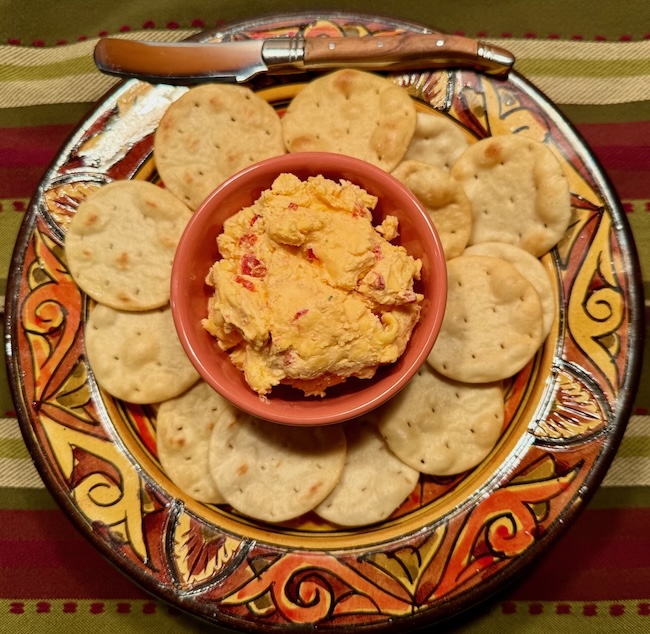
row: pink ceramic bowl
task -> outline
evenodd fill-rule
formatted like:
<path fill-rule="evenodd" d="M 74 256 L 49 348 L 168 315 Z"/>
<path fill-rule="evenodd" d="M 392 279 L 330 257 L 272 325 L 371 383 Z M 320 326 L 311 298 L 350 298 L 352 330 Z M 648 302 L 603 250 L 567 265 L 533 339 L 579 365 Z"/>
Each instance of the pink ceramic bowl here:
<path fill-rule="evenodd" d="M 412 194 L 388 173 L 361 160 L 331 153 L 294 153 L 259 162 L 234 175 L 213 191 L 194 213 L 178 245 L 171 276 L 171 305 L 176 328 L 187 354 L 204 380 L 233 404 L 255 416 L 280 423 L 296 425 L 319 425 L 340 422 L 366 413 L 383 403 L 403 388 L 425 360 L 433 345 L 439 331 L 446 303 L 447 283 L 444 254 L 439 238 L 427 213 Z M 216 241 L 226 219 L 255 201 L 263 190 L 268 189 L 278 174 L 291 172 L 302 179 L 319 174 L 336 181 L 342 178 L 360 186 L 380 199 L 373 214 L 373 224 L 379 224 L 387 214 L 398 216 L 400 236 L 392 243 L 404 246 L 411 255 L 422 260 L 422 275 L 416 289 L 424 295 L 421 316 L 404 353 L 394 364 L 381 367 L 373 379 L 351 379 L 328 390 L 325 397 L 305 397 L 301 391 L 287 386 L 276 386 L 266 399 L 261 399 L 246 383 L 243 373 L 234 366 L 227 355 L 201 325 L 201 321 L 207 314 L 207 302 L 213 291 L 204 281 L 211 266 L 219 257 Z"/>

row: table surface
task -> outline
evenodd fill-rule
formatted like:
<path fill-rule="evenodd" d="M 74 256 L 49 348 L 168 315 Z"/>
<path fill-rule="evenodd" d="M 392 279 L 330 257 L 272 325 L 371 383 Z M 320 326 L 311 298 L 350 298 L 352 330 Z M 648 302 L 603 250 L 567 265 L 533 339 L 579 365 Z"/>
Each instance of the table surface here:
<path fill-rule="evenodd" d="M 487 39 L 515 52 L 518 69 L 553 100 L 586 139 L 613 182 L 632 229 L 640 259 L 644 286 L 650 283 L 650 10 L 646 0 L 591 4 L 573 0 L 502 0 L 489 4 L 478 0 L 426 3 L 416 0 L 388 3 L 349 0 L 345 3 L 320 2 L 317 7 L 389 15 L 447 31 Z M 91 51 L 99 36 L 126 33 L 131 37 L 173 40 L 238 19 L 310 8 L 309 2 L 227 2 L 219 0 L 142 0 L 130 3 L 69 1 L 65 3 L 0 0 L 0 305 L 3 311 L 13 245 L 32 193 L 69 133 L 116 80 L 100 75 L 92 65 Z M 603 483 L 575 523 L 537 563 L 499 595 L 449 623 L 449 631 L 497 632 L 506 627 L 521 632 L 565 631 L 582 632 L 650 632 L 650 394 L 646 362 L 632 415 L 619 451 Z M 139 632 L 147 628 L 161 633 L 204 631 L 206 626 L 146 594 L 104 560 L 70 523 L 43 485 L 23 444 L 3 364 L 0 368 L 0 630 L 10 632 Z"/>

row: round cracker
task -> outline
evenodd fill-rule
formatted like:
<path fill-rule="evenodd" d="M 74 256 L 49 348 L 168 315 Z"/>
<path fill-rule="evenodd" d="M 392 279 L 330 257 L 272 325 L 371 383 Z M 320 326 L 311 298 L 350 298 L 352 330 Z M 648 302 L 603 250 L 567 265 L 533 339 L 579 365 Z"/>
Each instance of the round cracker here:
<path fill-rule="evenodd" d="M 161 402 L 179 395 L 195 383 L 200 378 L 184 351 L 176 332 L 169 305 L 149 311 L 133 312 L 116 310 L 98 303 L 89 314 L 85 329 L 85 341 L 86 355 L 98 383 L 110 394 L 122 400 L 141 404 Z"/>
<path fill-rule="evenodd" d="M 271 105 L 246 86 L 222 84 L 206 84 L 192 88 L 171 105 L 162 117 L 154 139 L 154 155 L 158 171 L 167 188 L 193 209 L 197 208 L 200 204 L 216 187 L 233 174 L 258 161 L 285 153 L 279 117 Z"/>
<path fill-rule="evenodd" d="M 462 254 L 470 238 L 472 227 L 472 213 L 470 203 L 460 184 L 443 169 L 420 161 L 406 160 L 399 164 L 392 174 L 414 194 L 429 213 L 441 240 L 446 259 L 451 259 Z"/>
<path fill-rule="evenodd" d="M 528 252 L 514 245 L 498 242 L 487 242 L 470 246 L 465 250 L 464 255 L 482 255 L 500 258 L 511 263 L 525 278 L 529 280 L 537 292 L 541 302 L 543 314 L 543 325 L 542 338 L 546 337 L 550 331 L 555 317 L 556 305 L 556 299 L 551 280 L 545 267 L 537 258 Z"/>
<path fill-rule="evenodd" d="M 363 421 L 354 421 L 347 424 L 345 428 L 347 451 L 344 468 L 338 483 L 329 495 L 314 509 L 317 514 L 327 521 L 343 526 L 360 526 L 385 520 L 408 496 L 417 484 L 419 477 L 419 471 L 407 465 L 390 451 L 375 427 L 371 423 Z"/>
<path fill-rule="evenodd" d="M 444 476 L 462 473 L 478 465 L 491 451 L 500 437 L 504 420 L 504 398 L 500 383 L 478 384 L 461 383 L 444 377 L 425 364 L 401 392 L 378 411 L 377 421 L 378 429 L 392 451 L 402 460 L 413 468 L 430 475 Z"/>
<path fill-rule="evenodd" d="M 224 413 L 218 420 L 210 440 L 210 466 L 212 477 L 226 500 L 233 508 L 253 518 L 270 522 L 280 522 L 297 517 L 311 510 L 331 492 L 339 478 L 343 468 L 346 451 L 345 435 L 340 425 L 317 427 L 293 427 L 268 422 L 238 411 Z"/>
<path fill-rule="evenodd" d="M 157 414 L 157 450 L 159 459 L 164 470 L 176 486 L 196 500 L 207 503 L 219 504 L 225 502 L 209 471 L 209 443 L 212 432 L 218 418 L 224 411 L 234 409 L 233 405 L 222 397 L 203 381 L 199 381 L 184 393 L 160 404 Z"/>
<path fill-rule="evenodd" d="M 168 303 L 172 263 L 177 244 L 191 215 L 190 209 L 170 193 L 146 181 L 126 180 L 107 184 L 94 192 L 80 204 L 69 225 L 65 241 L 65 251 L 70 273 L 79 287 L 96 301 L 121 310 L 150 310 Z"/>
<path fill-rule="evenodd" d="M 470 244 L 485 242 L 506 242 L 517 245 L 538 257 L 544 254 L 559 242 L 569 225 L 571 218 L 571 209 L 569 185 L 560 163 L 549 147 L 538 141 L 519 135 L 515 134 L 486 138 L 467 148 L 452 167 L 451 173 L 461 184 L 471 202 L 474 221 Z"/>
<path fill-rule="evenodd" d="M 368 72 L 352 69 L 343 69 L 320 77 L 310 82 L 293 98 L 282 120 L 282 129 L 286 147 L 291 152 L 320 151 L 338 153 L 362 159 L 387 171 L 394 169 L 404 155 L 415 130 L 416 122 L 416 110 L 406 91 L 388 79 Z"/>
<path fill-rule="evenodd" d="M 457 159 L 469 145 L 468 139 L 458 124 L 448 117 L 440 113 L 430 113 L 418 112 L 415 131 L 403 160 L 414 160 L 423 162 L 448 171 Z"/>
<path fill-rule="evenodd" d="M 440 373 L 455 380 L 476 383 L 497 381 L 512 376 L 526 365 L 534 355 L 542 342 L 543 317 L 540 299 L 532 284 L 509 263 L 502 259 L 484 256 L 463 256 L 448 261 L 448 296 L 446 309 L 439 335 L 427 360 Z"/>

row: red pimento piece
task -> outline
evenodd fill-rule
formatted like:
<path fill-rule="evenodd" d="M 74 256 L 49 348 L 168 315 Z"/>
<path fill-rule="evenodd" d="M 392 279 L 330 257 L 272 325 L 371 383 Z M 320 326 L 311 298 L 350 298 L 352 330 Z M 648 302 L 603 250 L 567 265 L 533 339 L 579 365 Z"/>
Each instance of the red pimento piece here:
<path fill-rule="evenodd" d="M 256 234 L 252 233 L 247 233 L 242 235 L 239 239 L 238 243 L 239 247 L 247 249 L 252 249 L 256 242 L 258 238 Z"/>
<path fill-rule="evenodd" d="M 309 310 L 305 308 L 306 309 L 302 309 L 296 312 L 293 318 L 294 323 L 297 320 L 301 317 L 305 315 L 309 312 Z"/>
<path fill-rule="evenodd" d="M 376 274 L 376 278 L 372 285 L 373 288 L 377 290 L 384 290 L 385 288 L 385 281 L 384 277 L 380 274 Z"/>
<path fill-rule="evenodd" d="M 298 204 L 294 202 L 290 202 L 288 205 L 288 209 L 294 211 L 298 209 Z"/>
<path fill-rule="evenodd" d="M 377 259 L 378 260 L 379 260 L 383 259 L 383 255 L 380 244 L 378 243 L 376 244 L 375 244 L 372 250 Z"/>
<path fill-rule="evenodd" d="M 362 205 L 358 203 L 356 203 L 352 215 L 354 217 L 367 217 L 368 213 L 367 209 Z"/>
<path fill-rule="evenodd" d="M 290 366 L 293 362 L 295 358 L 296 354 L 295 351 L 291 350 L 287 350 L 284 355 L 283 362 L 284 366 L 286 367 Z"/>
<path fill-rule="evenodd" d="M 400 293 L 399 292 L 399 297 L 405 301 L 406 302 L 414 302 L 418 299 L 417 298 L 416 294 L 412 291 L 404 291 Z"/>
<path fill-rule="evenodd" d="M 241 274 L 257 278 L 263 278 L 267 272 L 266 266 L 256 257 L 252 253 L 247 253 L 243 255 L 241 262 Z"/>
<path fill-rule="evenodd" d="M 251 219 L 249 223 L 250 226 L 252 226 L 257 222 L 260 217 L 259 215 L 254 215 Z"/>
<path fill-rule="evenodd" d="M 307 259 L 310 261 L 315 262 L 320 262 L 319 258 L 316 255 L 311 247 L 309 247 L 306 252 Z"/>
<path fill-rule="evenodd" d="M 235 282 L 236 282 L 240 284 L 245 288 L 250 291 L 255 291 L 255 286 L 251 281 L 246 279 L 239 275 L 235 277 Z"/>

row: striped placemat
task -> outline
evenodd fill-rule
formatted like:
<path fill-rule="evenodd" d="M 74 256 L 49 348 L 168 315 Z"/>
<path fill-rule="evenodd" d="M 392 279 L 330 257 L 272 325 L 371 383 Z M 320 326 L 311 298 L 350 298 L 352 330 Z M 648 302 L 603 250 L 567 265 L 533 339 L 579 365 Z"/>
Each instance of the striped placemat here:
<path fill-rule="evenodd" d="M 650 40 L 635 42 L 590 42 L 520 39 L 511 38 L 486 40 L 514 52 L 517 69 L 558 104 L 606 105 L 650 100 Z M 0 108 L 15 108 L 52 103 L 93 102 L 116 83 L 116 79 L 98 73 L 93 63 L 92 52 L 98 38 L 94 38 L 72 44 L 50 48 L 27 48 L 12 46 L 0 46 Z M 175 41 L 194 34 L 196 30 L 154 31 L 146 30 L 115 35 L 119 38 L 158 41 Z M 70 90 L 71 81 L 76 90 Z"/>
<path fill-rule="evenodd" d="M 543 3 L 508 3 L 511 12 L 501 18 L 492 10 L 484 31 L 465 32 L 511 50 L 517 57 L 516 68 L 557 104 L 586 139 L 614 183 L 635 236 L 646 293 L 650 297 L 650 40 L 641 10 L 638 24 L 622 23 L 616 5 L 608 6 L 605 18 L 594 8 L 581 24 L 560 22 L 577 9 L 554 0 L 534 31 L 527 32 L 525 16 Z M 468 618 L 467 631 L 495 632 L 508 628 L 521 632 L 631 632 L 650 631 L 650 557 L 647 530 L 650 514 L 650 378 L 646 363 L 635 408 L 618 453 L 604 481 L 576 525 L 535 571 L 506 595 Z M 0 369 L 0 540 L 12 561 L 0 561 L 0 576 L 10 573 L 13 578 L 0 581 L 0 626 L 16 631 L 138 632 L 151 627 L 163 632 L 204 632 L 203 625 L 150 598 L 101 561 L 89 545 L 72 528 L 46 491 L 23 442 L 10 398 L 5 371 Z M 9 35 L 0 40 L 0 307 L 3 311 L 13 245 L 32 192 L 52 158 L 79 121 L 117 80 L 98 73 L 91 62 L 98 33 L 85 33 L 72 22 L 57 28 L 71 43 L 39 35 L 49 32 L 47 26 L 31 29 L 26 18 L 14 13 L 0 31 Z M 113 21 L 106 30 L 121 37 L 162 41 L 180 40 L 217 21 L 187 18 L 193 7 L 183 9 L 184 20 L 162 20 L 151 7 L 152 20 Z M 463 23 L 464 3 L 456 3 L 440 20 L 429 19 L 437 26 Z M 406 2 L 402 17 L 417 19 L 425 7 Z M 158 14 L 172 16 L 175 0 L 158 0 Z M 88 10 L 90 4 L 70 0 L 69 12 Z M 239 17 L 238 9 L 230 2 L 228 17 Z M 50 19 L 45 4 L 39 23 Z M 601 22 L 609 27 L 601 37 Z M 568 561 L 573 574 L 565 575 Z"/>

